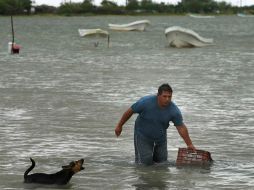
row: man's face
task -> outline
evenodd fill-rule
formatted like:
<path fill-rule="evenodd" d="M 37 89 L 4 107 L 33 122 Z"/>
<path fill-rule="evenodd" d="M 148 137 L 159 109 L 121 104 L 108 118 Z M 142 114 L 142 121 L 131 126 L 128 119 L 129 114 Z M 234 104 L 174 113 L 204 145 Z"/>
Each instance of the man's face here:
<path fill-rule="evenodd" d="M 172 93 L 171 93 L 167 91 L 162 91 L 162 94 L 158 95 L 158 102 L 159 106 L 164 107 L 168 105 L 171 101 L 172 97 Z"/>

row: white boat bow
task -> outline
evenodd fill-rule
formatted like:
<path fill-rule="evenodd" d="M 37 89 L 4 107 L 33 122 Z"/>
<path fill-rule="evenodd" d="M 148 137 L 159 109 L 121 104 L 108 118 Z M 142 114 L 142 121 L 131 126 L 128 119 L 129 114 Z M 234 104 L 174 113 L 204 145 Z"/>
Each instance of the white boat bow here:
<path fill-rule="evenodd" d="M 165 30 L 165 35 L 168 41 L 170 46 L 179 48 L 184 47 L 201 47 L 205 46 L 210 45 L 213 43 L 213 39 L 206 38 L 202 37 L 197 33 L 192 30 L 177 26 L 173 26 L 166 29 Z"/>
<path fill-rule="evenodd" d="M 108 37 L 109 35 L 108 31 L 107 31 L 100 29 L 78 29 L 79 35 L 82 37 L 88 36 L 101 37 Z"/>
<path fill-rule="evenodd" d="M 126 24 L 108 24 L 108 25 L 111 30 L 126 31 L 144 31 L 149 24 L 150 26 L 150 21 L 148 20 L 141 20 L 133 22 Z"/>
<path fill-rule="evenodd" d="M 100 29 L 78 29 L 79 35 L 82 37 L 99 37 L 106 38 L 107 36 L 108 40 L 108 48 L 109 46 L 110 40 L 110 36 L 108 31 Z M 96 42 L 94 45 L 97 47 L 99 43 L 100 42 Z"/>
<path fill-rule="evenodd" d="M 196 18 L 215 18 L 215 16 L 211 15 L 207 15 L 193 14 L 187 14 L 191 17 Z"/>
<path fill-rule="evenodd" d="M 237 16 L 242 17 L 254 17 L 254 15 L 250 15 L 242 13 L 237 13 Z"/>

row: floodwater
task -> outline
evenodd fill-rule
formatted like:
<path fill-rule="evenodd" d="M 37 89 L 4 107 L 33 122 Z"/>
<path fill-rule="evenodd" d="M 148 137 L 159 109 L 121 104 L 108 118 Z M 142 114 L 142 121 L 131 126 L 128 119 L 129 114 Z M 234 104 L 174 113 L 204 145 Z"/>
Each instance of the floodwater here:
<path fill-rule="evenodd" d="M 199 19 L 186 16 L 144 16 L 140 17 L 122 16 L 59 17 L 14 17 L 15 40 L 21 46 L 20 55 L 8 55 L 8 43 L 11 39 L 10 17 L 0 17 L 0 177 L 0 190 L 45 189 L 69 189 L 73 190 L 108 189 L 138 190 L 143 189 L 163 190 L 172 189 L 254 189 L 254 127 L 254 19 L 234 16 L 219 16 L 213 19 Z M 210 151 L 215 162 L 210 168 L 176 168 L 175 163 L 178 147 L 186 147 L 173 125 L 168 128 L 168 145 L 169 159 L 168 163 L 146 167 L 136 166 L 134 162 L 133 132 L 134 116 L 125 124 L 122 135 L 117 139 L 114 134 L 114 129 L 122 114 L 128 107 L 142 96 L 155 93 L 159 85 L 166 82 L 172 85 L 174 92 L 173 99 L 181 109 L 192 140 L 196 148 Z M 86 169 L 73 176 L 69 184 L 65 186 L 29 185 L 23 183 L 23 173 L 30 165 L 30 157 L 34 158 L 37 164 L 33 172 L 41 172 L 52 173 L 60 170 L 61 166 L 84 157 Z M 168 47 L 164 32 L 165 28 L 176 25 L 194 30 L 204 37 L 214 39 L 214 45 L 201 48 L 176 49 Z M 108 23 L 126 23 L 147 18 L 153 24 L 144 32 L 122 32 L 110 31 L 110 48 L 107 47 L 107 39 L 79 38 L 78 28 L 99 28 L 108 30 Z M 99 47 L 93 46 L 98 41 Z"/>

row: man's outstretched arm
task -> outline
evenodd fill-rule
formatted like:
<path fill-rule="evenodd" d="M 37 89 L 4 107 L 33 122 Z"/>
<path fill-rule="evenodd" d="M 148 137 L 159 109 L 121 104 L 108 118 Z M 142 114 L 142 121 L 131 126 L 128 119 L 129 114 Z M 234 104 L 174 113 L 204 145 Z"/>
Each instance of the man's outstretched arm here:
<path fill-rule="evenodd" d="M 121 134 L 123 125 L 126 123 L 133 114 L 134 113 L 132 109 L 130 107 L 122 116 L 115 129 L 115 133 L 117 137 L 121 135 L 119 134 Z"/>
<path fill-rule="evenodd" d="M 188 148 L 193 150 L 195 153 L 196 149 L 191 140 L 189 136 L 188 130 L 186 126 L 185 125 L 184 123 L 183 125 L 179 126 L 176 127 L 178 131 L 178 132 L 185 142 Z"/>

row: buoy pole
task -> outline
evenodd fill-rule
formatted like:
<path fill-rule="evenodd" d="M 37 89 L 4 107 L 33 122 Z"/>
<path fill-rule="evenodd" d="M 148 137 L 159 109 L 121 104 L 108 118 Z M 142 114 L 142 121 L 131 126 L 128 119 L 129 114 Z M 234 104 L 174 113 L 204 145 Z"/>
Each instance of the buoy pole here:
<path fill-rule="evenodd" d="M 110 35 L 108 35 L 108 49 L 110 46 Z"/>
<path fill-rule="evenodd" d="M 13 22 L 13 18 L 11 14 L 11 21 L 12 35 L 12 41 L 11 52 L 13 55 L 14 43 L 14 31 Z"/>
<path fill-rule="evenodd" d="M 8 50 L 10 54 L 18 54 L 20 49 L 20 46 L 16 44 L 15 43 L 14 28 L 13 20 L 13 16 L 11 14 L 11 22 L 12 36 L 12 40 L 13 41 L 9 42 L 8 46 Z"/>

